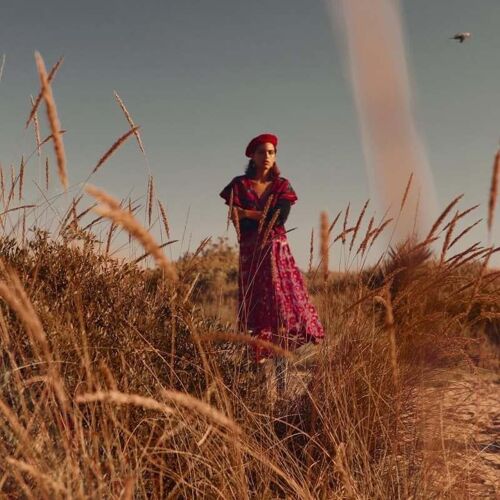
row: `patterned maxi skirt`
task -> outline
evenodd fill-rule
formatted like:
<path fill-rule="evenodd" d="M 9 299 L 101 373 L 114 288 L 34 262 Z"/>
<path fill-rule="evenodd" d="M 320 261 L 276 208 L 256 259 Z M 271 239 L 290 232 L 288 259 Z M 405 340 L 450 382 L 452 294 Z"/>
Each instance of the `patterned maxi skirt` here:
<path fill-rule="evenodd" d="M 239 297 L 238 320 L 240 330 L 249 332 L 256 338 L 272 342 L 287 350 L 293 350 L 308 342 L 318 343 L 324 336 L 324 331 L 315 308 L 311 301 L 302 275 L 291 252 L 283 225 L 277 226 L 272 231 L 267 241 L 262 244 L 263 236 L 256 231 L 248 231 L 241 234 L 239 264 Z M 256 361 L 273 356 L 272 350 L 256 346 L 254 350 Z"/>

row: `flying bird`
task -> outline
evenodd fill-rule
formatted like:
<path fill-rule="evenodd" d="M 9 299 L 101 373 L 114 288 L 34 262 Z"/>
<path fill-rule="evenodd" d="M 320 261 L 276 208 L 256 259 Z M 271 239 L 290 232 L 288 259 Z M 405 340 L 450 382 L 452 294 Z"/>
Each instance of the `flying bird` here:
<path fill-rule="evenodd" d="M 452 37 L 449 38 L 452 39 L 459 41 L 461 43 L 462 43 L 471 36 L 471 33 L 467 32 L 461 32 L 456 34 Z"/>

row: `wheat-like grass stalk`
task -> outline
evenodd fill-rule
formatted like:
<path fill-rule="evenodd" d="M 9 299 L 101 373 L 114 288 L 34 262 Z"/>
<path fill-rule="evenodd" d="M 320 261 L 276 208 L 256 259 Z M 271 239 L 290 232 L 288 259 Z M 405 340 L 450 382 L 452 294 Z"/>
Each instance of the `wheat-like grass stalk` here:
<path fill-rule="evenodd" d="M 49 188 L 49 164 L 48 157 L 46 157 L 45 166 L 45 187 L 47 191 Z"/>
<path fill-rule="evenodd" d="M 116 228 L 116 224 L 112 222 L 110 225 L 108 232 L 106 243 L 105 251 L 105 255 L 106 257 L 109 256 L 109 253 L 111 245 L 112 237 L 114 232 Z"/>
<path fill-rule="evenodd" d="M 5 199 L 5 190 L 4 173 L 3 168 L 0 164 L 0 189 L 2 197 L 2 201 L 6 200 Z"/>
<path fill-rule="evenodd" d="M 66 167 L 66 158 L 63 140 L 60 132 L 61 128 L 55 102 L 52 91 L 51 85 L 47 75 L 45 65 L 42 56 L 37 52 L 35 52 L 35 57 L 40 79 L 42 90 L 42 95 L 46 104 L 46 110 L 51 131 L 53 135 L 54 148 L 58 167 L 58 172 L 60 180 L 65 190 L 68 188 L 68 177 Z"/>
<path fill-rule="evenodd" d="M 170 228 L 168 220 L 167 213 L 166 209 L 162 202 L 159 199 L 157 200 L 165 232 L 166 232 L 167 237 L 170 241 Z"/>
<path fill-rule="evenodd" d="M 132 205 L 131 197 L 129 195 L 128 202 L 128 212 L 131 214 L 133 214 Z M 130 246 L 132 239 L 132 237 L 130 233 L 128 233 L 128 242 L 129 246 Z"/>
<path fill-rule="evenodd" d="M 211 241 L 212 237 L 208 236 L 203 239 L 200 243 L 195 251 L 190 258 L 185 268 L 184 269 L 184 273 L 186 273 L 190 271 L 192 267 L 196 265 L 196 259 L 199 254 L 206 248 L 207 244 Z"/>
<path fill-rule="evenodd" d="M 490 247 L 486 249 L 486 254 L 482 263 L 478 274 L 475 279 L 474 286 L 467 304 L 466 310 L 463 316 L 467 317 L 469 314 L 474 304 L 474 300 L 476 296 L 488 265 L 489 261 L 491 257 L 496 251 L 500 250 L 500 246 L 496 248 Z"/>
<path fill-rule="evenodd" d="M 346 239 L 345 237 L 347 233 L 347 225 L 350 207 L 350 202 L 349 202 L 347 207 L 346 210 L 343 223 L 343 230 L 341 234 L 342 243 L 345 244 Z"/>
<path fill-rule="evenodd" d="M 366 231 L 365 236 L 359 246 L 357 250 L 356 255 L 358 255 L 361 251 L 363 256 L 367 244 L 369 239 L 372 235 L 372 229 L 375 219 L 373 215 L 370 219 L 367 230 Z"/>
<path fill-rule="evenodd" d="M 161 412 L 168 415 L 173 415 L 176 413 L 173 407 L 149 397 L 141 396 L 137 394 L 125 393 L 113 390 L 108 392 L 101 391 L 76 396 L 75 401 L 80 404 L 84 403 L 99 402 L 109 402 L 121 405 L 131 405 Z M 241 432 L 239 427 L 236 423 L 208 404 L 196 398 L 185 393 L 165 389 L 160 392 L 164 398 L 178 405 L 183 406 L 207 418 L 213 422 L 232 431 L 237 435 Z"/>
<path fill-rule="evenodd" d="M 274 213 L 269 222 L 267 225 L 263 238 L 261 245 L 261 248 L 265 246 L 267 242 L 275 223 L 278 217 L 279 217 L 280 209 L 278 208 Z"/>
<path fill-rule="evenodd" d="M 360 214 L 354 227 L 353 235 L 349 246 L 349 252 L 351 252 L 355 240 L 362 222 L 365 212 L 370 200 L 368 199 L 365 203 Z"/>
<path fill-rule="evenodd" d="M 449 267 L 449 269 L 453 267 L 458 267 L 457 264 L 461 265 L 461 261 L 464 256 L 475 258 L 475 256 L 481 254 L 479 253 L 484 252 L 484 247 L 480 246 L 480 242 L 476 242 L 463 251 L 458 253 L 453 256 L 448 258 L 446 261 Z"/>
<path fill-rule="evenodd" d="M 452 233 L 456 224 L 458 215 L 459 215 L 459 212 L 457 211 L 450 224 L 446 233 L 441 252 L 440 259 L 440 265 L 442 265 L 444 261 L 447 249 L 449 248 Z"/>
<path fill-rule="evenodd" d="M 17 276 L 11 271 L 7 271 L 11 283 L 0 282 L 0 295 L 4 300 L 18 315 L 22 322 L 23 322 L 30 337 L 34 342 L 34 347 L 40 346 L 45 359 L 51 361 L 51 354 L 45 333 L 38 317 L 34 311 L 27 297 Z"/>
<path fill-rule="evenodd" d="M 0 398 L 0 413 L 4 416 L 3 420 L 7 422 L 12 430 L 23 446 L 22 447 L 22 451 L 24 455 L 31 456 L 33 452 L 32 445 L 33 440 L 26 428 L 22 424 L 19 419 L 17 414 L 13 411 L 11 407 L 3 401 L 3 398 Z"/>
<path fill-rule="evenodd" d="M 458 236 L 453 239 L 448 248 L 450 248 L 466 234 L 473 228 L 483 220 L 482 218 L 480 219 L 477 220 L 477 221 L 470 225 L 461 232 Z"/>
<path fill-rule="evenodd" d="M 213 422 L 232 431 L 235 434 L 240 434 L 242 429 L 231 419 L 210 405 L 201 400 L 194 397 L 189 394 L 172 390 L 163 389 L 161 393 L 164 398 L 199 414 L 207 418 Z"/>
<path fill-rule="evenodd" d="M 151 223 L 152 215 L 152 211 L 154 192 L 154 180 L 152 175 L 150 175 L 148 181 L 147 205 L 148 224 L 150 227 Z"/>
<path fill-rule="evenodd" d="M 428 239 L 432 238 L 435 232 L 439 226 L 446 217 L 451 210 L 458 202 L 463 196 L 463 193 L 452 200 L 447 206 L 436 220 L 428 234 L 426 238 L 427 239 Z"/>
<path fill-rule="evenodd" d="M 345 443 L 341 442 L 336 448 L 335 458 L 333 462 L 334 469 L 338 472 L 339 475 L 346 494 L 346 498 L 350 499 L 348 500 L 361 498 L 356 488 L 356 484 L 354 480 L 348 470 L 348 462 L 346 454 Z"/>
<path fill-rule="evenodd" d="M 11 171 L 10 169 L 11 175 L 11 184 L 9 192 L 7 199 L 7 203 L 6 206 L 9 206 L 10 202 L 14 197 L 15 189 L 15 187 L 19 178 L 19 177 L 15 175 L 14 167 L 11 164 Z"/>
<path fill-rule="evenodd" d="M 320 259 L 323 278 L 325 282 L 328 280 L 329 266 L 329 225 L 328 215 L 326 211 L 322 211 L 320 215 Z"/>
<path fill-rule="evenodd" d="M 37 151 L 39 151 L 41 147 L 54 138 L 54 135 L 51 133 L 41 141 L 37 147 Z M 67 132 L 65 129 L 62 129 L 58 132 L 62 135 Z"/>
<path fill-rule="evenodd" d="M 27 128 L 32 119 L 34 119 L 35 114 L 42 99 L 43 95 L 43 89 L 41 89 L 35 100 L 24 128 Z M 62 63 L 64 57 L 61 57 L 54 65 L 51 69 L 47 77 L 48 82 L 51 83 L 58 69 Z"/>
<path fill-rule="evenodd" d="M 260 235 L 269 211 L 273 198 L 274 200 L 274 195 L 270 194 L 267 199 L 259 221 L 258 228 L 258 235 Z"/>
<path fill-rule="evenodd" d="M 63 218 L 62 219 L 59 226 L 62 229 L 66 227 L 69 220 L 72 214 L 72 209 L 71 204 L 66 211 Z"/>
<path fill-rule="evenodd" d="M 236 233 L 238 242 L 242 241 L 241 240 L 241 234 L 239 221 L 239 217 L 237 207 L 233 207 L 232 212 L 232 221 L 235 228 Z"/>
<path fill-rule="evenodd" d="M 229 200 L 227 216 L 226 227 L 226 232 L 229 228 L 229 225 L 232 217 L 233 211 L 234 194 L 234 190 L 235 189 L 231 188 L 230 196 Z"/>
<path fill-rule="evenodd" d="M 103 190 L 100 189 L 93 185 L 87 184 L 85 190 L 89 194 L 95 198 L 102 203 L 108 206 L 113 209 L 120 209 L 121 205 L 119 201 L 115 198 Z"/>
<path fill-rule="evenodd" d="M 185 304 L 189 298 L 200 276 L 200 272 L 198 272 L 192 282 L 188 290 L 183 299 L 182 303 Z"/>
<path fill-rule="evenodd" d="M 342 213 L 342 210 L 338 212 L 338 213 L 331 224 L 328 229 L 329 234 L 332 232 Z"/>
<path fill-rule="evenodd" d="M 6 462 L 12 466 L 18 468 L 22 472 L 28 474 L 36 480 L 40 485 L 44 489 L 48 488 L 65 495 L 68 493 L 66 489 L 63 485 L 58 482 L 54 481 L 48 474 L 43 473 L 34 466 L 26 462 L 16 459 L 12 457 L 6 457 Z"/>
<path fill-rule="evenodd" d="M 4 65 L 5 67 L 6 56 L 4 53 L 2 56 L 2 61 L 0 65 L 0 82 L 1 80 L 3 75 Z"/>
<path fill-rule="evenodd" d="M 21 240 L 23 247 L 25 243 L 26 227 L 26 210 L 24 207 L 23 212 L 22 218 L 21 235 Z"/>
<path fill-rule="evenodd" d="M 36 205 L 34 204 L 26 204 L 28 205 L 24 205 L 7 209 L 1 212 L 0 211 L 0 216 L 2 216 L 8 213 L 19 210 L 36 207 Z"/>
<path fill-rule="evenodd" d="M 251 335 L 239 333 L 221 332 L 212 332 L 203 334 L 199 338 L 201 342 L 223 341 L 227 341 L 235 343 L 239 343 L 253 346 L 272 351 L 276 355 L 292 360 L 296 360 L 296 355 L 291 351 L 289 351 L 270 341 L 263 340 Z"/>
<path fill-rule="evenodd" d="M 135 133 L 136 130 L 140 128 L 138 125 L 129 130 L 117 139 L 112 145 L 101 157 L 92 171 L 93 175 L 109 158 L 131 135 Z"/>
<path fill-rule="evenodd" d="M 121 208 L 119 201 L 104 191 L 97 188 L 91 185 L 86 185 L 86 192 L 100 201 L 101 205 L 94 208 L 95 212 L 104 217 L 110 218 L 111 220 L 125 229 L 142 244 L 146 251 L 150 253 L 154 258 L 158 266 L 164 271 L 166 276 L 173 281 L 177 281 L 177 273 L 174 267 L 165 256 L 152 236 L 134 217 L 131 213 Z"/>
<path fill-rule="evenodd" d="M 80 404 L 84 403 L 99 402 L 110 402 L 121 405 L 129 405 L 136 406 L 151 410 L 159 411 L 168 415 L 176 414 L 173 408 L 152 398 L 138 395 L 139 394 L 124 393 L 112 390 L 107 392 L 101 391 L 93 393 L 82 394 L 75 397 L 75 402 Z"/>
<path fill-rule="evenodd" d="M 498 193 L 500 181 L 500 148 L 496 153 L 492 171 L 492 175 L 489 194 L 488 211 L 488 216 L 487 223 L 489 236 L 491 239 L 491 233 L 493 222 L 495 209 L 498 197 Z"/>
<path fill-rule="evenodd" d="M 132 130 L 135 128 L 135 124 L 131 116 L 121 98 L 116 91 L 112 91 L 114 92 L 115 99 L 116 99 L 126 118 Z M 141 137 L 137 129 L 135 129 L 134 134 L 138 143 L 140 149 L 143 154 L 145 154 L 145 152 Z"/>
<path fill-rule="evenodd" d="M 32 342 L 33 347 L 36 351 L 41 350 L 41 355 L 47 363 L 49 372 L 50 379 L 56 395 L 64 410 L 67 408 L 67 398 L 61 378 L 53 359 L 45 333 L 39 318 L 34 309 L 19 279 L 15 273 L 6 269 L 9 280 L 9 283 L 4 282 L 0 282 L 0 295 L 16 314 L 24 325 L 27 332 Z"/>
<path fill-rule="evenodd" d="M 40 129 L 39 125 L 38 114 L 35 109 L 35 111 L 33 117 L 35 136 L 37 155 L 40 156 L 41 154 L 40 147 L 41 149 L 41 144 Z M 33 97 L 33 96 L 30 95 L 30 99 L 32 106 L 33 108 L 35 104 Z"/>
<path fill-rule="evenodd" d="M 131 475 L 126 478 L 122 496 L 121 497 L 122 500 L 133 500 L 134 496 L 134 492 L 136 481 L 136 477 L 132 475 Z"/>
<path fill-rule="evenodd" d="M 406 186 L 405 190 L 400 206 L 400 210 L 402 210 L 407 200 L 407 199 L 412 181 L 413 177 L 413 172 L 410 173 L 409 179 Z"/>
<path fill-rule="evenodd" d="M 103 220 L 104 220 L 104 216 L 100 216 L 95 218 L 82 228 L 83 233 L 84 232 L 88 230 L 94 226 L 94 225 Z M 91 206 L 91 210 L 94 210 L 99 205 L 96 203 Z"/>
<path fill-rule="evenodd" d="M 308 272 L 310 273 L 312 269 L 313 258 L 314 246 L 314 228 L 312 228 L 311 231 L 310 241 L 309 252 L 309 259 Z"/>
<path fill-rule="evenodd" d="M 157 264 L 165 273 L 168 278 L 173 281 L 177 281 L 177 274 L 174 267 L 162 252 L 154 239 L 148 231 L 132 216 L 126 211 L 119 209 L 114 209 L 106 207 L 101 207 L 97 206 L 94 211 L 104 217 L 109 218 L 125 229 L 142 244 L 142 245 L 154 258 Z"/>
<path fill-rule="evenodd" d="M 82 195 L 77 200 L 73 197 L 71 209 L 72 217 L 73 217 L 71 225 L 75 230 L 78 229 L 78 222 L 77 205 L 81 199 Z"/>
<path fill-rule="evenodd" d="M 384 320 L 384 326 L 389 337 L 391 362 L 394 385 L 396 389 L 399 387 L 399 370 L 397 358 L 396 337 L 394 316 L 390 292 L 389 289 L 389 283 L 387 283 L 384 288 L 384 296 L 375 296 L 374 300 L 380 303 L 384 306 L 385 313 Z"/>
<path fill-rule="evenodd" d="M 146 252 L 134 260 L 133 261 L 134 264 L 136 264 L 140 262 L 149 256 L 151 254 L 148 252 Z M 159 249 L 161 249 L 176 242 L 178 242 L 178 240 L 171 240 L 169 241 L 164 243 L 158 246 Z"/>
<path fill-rule="evenodd" d="M 151 215 L 150 201 L 152 197 L 151 194 L 152 190 L 151 188 L 152 176 L 148 174 L 146 193 L 146 219 L 148 219 L 149 220 L 148 225 L 150 225 L 151 217 L 150 213 Z"/>
<path fill-rule="evenodd" d="M 202 240 L 193 254 L 190 260 L 191 262 L 195 262 L 194 261 L 199 254 L 203 251 L 211 240 L 213 236 L 208 236 Z"/>
<path fill-rule="evenodd" d="M 341 231 L 341 233 L 334 238 L 333 243 L 337 242 L 338 240 L 342 240 L 342 241 L 344 244 L 346 240 L 346 236 L 351 233 L 355 230 L 355 227 L 349 227 L 351 228 L 346 228 Z"/>
<path fill-rule="evenodd" d="M 467 209 L 462 212 L 460 212 L 456 218 L 456 220 L 457 222 L 465 216 L 480 206 L 480 204 L 477 204 Z M 451 221 L 443 227 L 443 231 L 447 230 L 450 225 L 453 221 Z"/>
<path fill-rule="evenodd" d="M 367 251 L 369 251 L 378 237 L 393 219 L 394 218 L 390 218 L 385 221 L 378 227 L 374 230 L 373 229 L 373 234 L 369 245 Z"/>
<path fill-rule="evenodd" d="M 22 155 L 21 160 L 19 176 L 19 187 L 18 198 L 20 202 L 21 198 L 22 200 L 23 194 L 24 177 L 25 167 L 24 158 Z"/>
<path fill-rule="evenodd" d="M 101 360 L 99 364 L 99 368 L 105 379 L 107 387 L 111 390 L 112 390 L 116 391 L 118 386 L 117 385 L 116 381 L 110 369 L 104 360 Z"/>

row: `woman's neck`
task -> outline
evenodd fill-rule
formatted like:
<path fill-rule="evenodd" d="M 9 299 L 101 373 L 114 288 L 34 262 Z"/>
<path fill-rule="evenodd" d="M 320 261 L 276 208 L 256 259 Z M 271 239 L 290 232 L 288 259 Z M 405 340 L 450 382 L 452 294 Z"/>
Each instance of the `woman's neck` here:
<path fill-rule="evenodd" d="M 253 180 L 257 181 L 258 182 L 266 182 L 271 180 L 270 170 L 268 170 L 256 168 L 255 170 L 255 174 L 253 178 Z"/>

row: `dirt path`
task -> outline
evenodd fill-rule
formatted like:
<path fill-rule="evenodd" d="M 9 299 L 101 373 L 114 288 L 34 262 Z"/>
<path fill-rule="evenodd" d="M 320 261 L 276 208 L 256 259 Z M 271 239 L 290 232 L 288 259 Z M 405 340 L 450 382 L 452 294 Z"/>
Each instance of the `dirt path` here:
<path fill-rule="evenodd" d="M 458 371 L 444 373 L 423 391 L 421 410 L 424 440 L 424 461 L 428 475 L 443 497 L 450 498 L 500 499 L 500 374 L 479 370 L 474 373 Z"/>
<path fill-rule="evenodd" d="M 418 438 L 416 446 L 420 451 L 422 462 L 422 477 L 418 495 L 414 498 L 479 499 L 500 499 L 500 376 L 498 372 L 476 368 L 474 372 L 470 369 L 444 370 L 426 382 L 425 386 L 421 388 L 410 418 L 412 428 L 419 427 L 416 433 L 410 429 L 411 439 Z M 300 364 L 288 367 L 286 389 L 283 395 L 284 399 L 292 400 L 302 394 L 311 376 L 308 366 L 309 358 L 314 358 L 314 349 L 306 349 L 302 354 Z"/>

